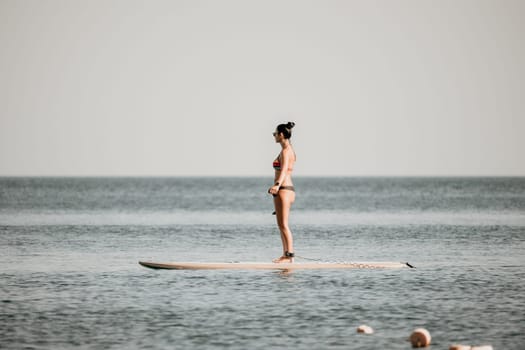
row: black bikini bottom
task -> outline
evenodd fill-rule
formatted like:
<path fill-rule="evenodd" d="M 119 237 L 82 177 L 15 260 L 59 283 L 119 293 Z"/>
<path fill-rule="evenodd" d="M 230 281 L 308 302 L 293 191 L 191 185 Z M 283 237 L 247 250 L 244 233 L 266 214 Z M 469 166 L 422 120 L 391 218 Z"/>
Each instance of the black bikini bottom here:
<path fill-rule="evenodd" d="M 279 192 L 281 190 L 289 190 L 295 192 L 294 186 L 280 186 L 279 188 Z M 276 215 L 276 214 L 275 210 L 272 214 L 272 215 Z M 275 194 L 272 196 L 276 197 L 277 195 Z"/>
<path fill-rule="evenodd" d="M 279 189 L 279 191 L 283 190 L 287 190 L 295 192 L 294 186 L 280 186 Z M 277 195 L 278 194 L 273 194 L 273 197 L 276 197 Z"/>

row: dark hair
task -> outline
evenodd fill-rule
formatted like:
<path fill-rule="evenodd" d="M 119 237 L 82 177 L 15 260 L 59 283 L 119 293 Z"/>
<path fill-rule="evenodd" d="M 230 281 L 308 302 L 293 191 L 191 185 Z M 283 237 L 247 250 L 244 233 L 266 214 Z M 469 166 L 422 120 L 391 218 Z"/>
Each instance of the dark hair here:
<path fill-rule="evenodd" d="M 295 123 L 293 122 L 289 122 L 286 124 L 279 124 L 277 127 L 277 132 L 279 133 L 283 133 L 284 138 L 286 139 L 290 139 L 292 135 L 292 129 L 295 125 Z"/>

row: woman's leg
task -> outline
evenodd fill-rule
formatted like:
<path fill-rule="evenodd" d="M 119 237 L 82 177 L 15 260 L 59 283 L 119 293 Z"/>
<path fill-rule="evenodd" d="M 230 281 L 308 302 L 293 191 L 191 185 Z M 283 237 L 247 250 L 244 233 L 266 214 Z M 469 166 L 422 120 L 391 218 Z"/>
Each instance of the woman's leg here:
<path fill-rule="evenodd" d="M 276 214 L 277 222 L 279 229 L 283 246 L 283 256 L 276 261 L 291 261 L 290 257 L 285 257 L 285 252 L 294 252 L 293 243 L 293 238 L 292 233 L 288 225 L 288 222 L 291 205 L 295 199 L 295 192 L 287 190 L 280 190 L 278 195 L 274 197 L 274 202 Z"/>

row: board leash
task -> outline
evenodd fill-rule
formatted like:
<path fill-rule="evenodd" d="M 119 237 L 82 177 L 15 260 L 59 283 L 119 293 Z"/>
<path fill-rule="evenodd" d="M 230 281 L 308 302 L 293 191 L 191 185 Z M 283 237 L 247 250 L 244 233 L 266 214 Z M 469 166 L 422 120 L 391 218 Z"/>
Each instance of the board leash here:
<path fill-rule="evenodd" d="M 311 261 L 316 261 L 322 263 L 330 263 L 341 264 L 358 265 L 358 263 L 348 261 L 336 260 L 326 260 L 315 258 L 304 257 L 299 255 L 295 255 L 297 258 L 306 260 Z"/>
<path fill-rule="evenodd" d="M 297 256 L 297 258 L 306 260 L 310 261 L 327 262 L 329 261 L 323 261 L 322 259 L 310 258 L 304 257 L 299 255 L 295 255 L 296 258 Z"/>
<path fill-rule="evenodd" d="M 342 261 L 338 260 L 334 261 L 329 261 L 321 259 L 304 257 L 296 254 L 295 257 L 301 259 L 311 261 L 316 261 L 322 263 L 333 263 L 340 264 L 359 265 L 364 265 L 356 262 Z M 401 262 L 404 264 L 408 267 L 411 268 L 415 268 L 415 266 L 414 266 L 408 262 Z"/>

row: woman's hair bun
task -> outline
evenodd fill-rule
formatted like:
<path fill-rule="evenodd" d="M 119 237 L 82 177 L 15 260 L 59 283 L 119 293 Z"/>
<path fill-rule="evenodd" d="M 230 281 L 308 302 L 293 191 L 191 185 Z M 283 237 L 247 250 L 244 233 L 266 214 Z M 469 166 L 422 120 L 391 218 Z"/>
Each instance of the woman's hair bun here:
<path fill-rule="evenodd" d="M 295 125 L 295 123 L 293 122 L 289 122 L 286 124 L 280 124 L 278 125 L 276 130 L 278 133 L 282 133 L 285 139 L 289 139 L 291 137 L 292 133 L 292 129 Z"/>

